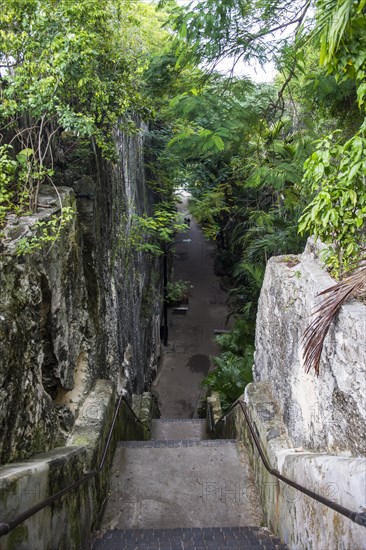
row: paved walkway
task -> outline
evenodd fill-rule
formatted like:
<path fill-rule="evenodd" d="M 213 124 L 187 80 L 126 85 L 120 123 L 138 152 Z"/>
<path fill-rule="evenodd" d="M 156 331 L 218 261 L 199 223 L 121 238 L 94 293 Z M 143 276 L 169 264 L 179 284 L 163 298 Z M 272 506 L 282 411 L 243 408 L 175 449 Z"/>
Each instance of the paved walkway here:
<path fill-rule="evenodd" d="M 168 346 L 164 348 L 161 364 L 153 389 L 158 397 L 162 418 L 191 418 L 196 416 L 202 390 L 201 382 L 212 366 L 210 356 L 219 354 L 218 347 L 213 340 L 215 329 L 224 329 L 228 312 L 226 304 L 227 295 L 219 287 L 219 279 L 214 273 L 214 261 L 215 243 L 207 241 L 195 221 L 191 219 L 190 229 L 177 235 L 175 245 L 173 280 L 187 280 L 191 283 L 187 315 L 174 314 L 172 308 L 169 308 L 169 337 Z M 182 212 L 187 215 L 184 203 Z"/>
<path fill-rule="evenodd" d="M 262 511 L 247 453 L 242 445 L 232 440 L 214 440 L 200 439 L 200 433 L 204 433 L 205 421 L 195 419 L 173 420 L 162 419 L 154 421 L 153 433 L 154 439 L 150 441 L 125 441 L 118 444 L 113 461 L 109 496 L 100 530 L 94 539 L 93 550 L 221 550 L 227 548 L 238 550 L 257 548 L 273 550 L 286 548 L 274 535 L 262 528 Z"/>

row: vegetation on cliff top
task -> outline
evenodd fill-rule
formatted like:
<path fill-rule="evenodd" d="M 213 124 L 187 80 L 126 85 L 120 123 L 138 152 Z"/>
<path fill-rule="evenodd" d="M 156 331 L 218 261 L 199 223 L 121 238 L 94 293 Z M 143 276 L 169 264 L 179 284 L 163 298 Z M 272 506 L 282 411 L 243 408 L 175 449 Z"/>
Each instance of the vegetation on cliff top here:
<path fill-rule="evenodd" d="M 8 0 L 6 7 L 0 14 L 0 56 L 1 72 L 0 91 L 1 95 L 0 118 L 1 135 L 0 161 L 1 165 L 0 196 L 0 225 L 7 210 L 12 209 L 17 213 L 36 210 L 39 184 L 53 180 L 53 175 L 72 159 L 72 153 L 86 145 L 99 149 L 106 158 L 113 160 L 115 156 L 114 132 L 124 124 L 133 132 L 134 126 L 128 115 L 150 118 L 152 105 L 142 93 L 143 74 L 147 67 L 149 57 L 164 46 L 168 34 L 160 29 L 161 17 L 156 13 L 153 6 L 137 0 L 81 0 L 77 2 L 62 0 L 56 3 L 48 0 Z"/>

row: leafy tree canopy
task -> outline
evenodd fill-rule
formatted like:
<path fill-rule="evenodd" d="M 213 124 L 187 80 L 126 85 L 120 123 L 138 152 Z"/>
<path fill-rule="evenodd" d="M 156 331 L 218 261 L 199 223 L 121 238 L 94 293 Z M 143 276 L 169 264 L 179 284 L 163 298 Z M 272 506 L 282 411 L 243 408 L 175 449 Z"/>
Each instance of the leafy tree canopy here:
<path fill-rule="evenodd" d="M 68 0 L 7 0 L 5 8 L 0 11 L 0 64 L 1 74 L 0 89 L 1 99 L 0 114 L 1 142 L 12 147 L 1 151 L 4 156 L 26 151 L 27 170 L 22 183 L 28 192 L 31 210 L 36 208 L 38 184 L 51 176 L 60 151 L 59 142 L 67 136 L 76 143 L 83 137 L 90 138 L 108 159 L 114 157 L 113 133 L 129 112 L 147 117 L 152 105 L 142 93 L 142 79 L 152 54 L 162 49 L 168 38 L 168 32 L 160 30 L 163 16 L 156 14 L 154 6 L 138 0 L 82 0 L 75 2 Z"/>
<path fill-rule="evenodd" d="M 283 0 L 251 1 L 245 0 L 201 0 L 189 3 L 188 8 L 184 9 L 178 7 L 173 11 L 175 28 L 190 47 L 189 52 L 181 48 L 181 58 L 192 56 L 197 60 L 204 60 L 213 68 L 223 59 L 232 57 L 234 65 L 241 60 L 251 60 L 255 59 L 262 63 L 266 62 L 269 56 L 278 54 L 280 45 L 291 30 L 295 30 L 302 24 L 311 2 L 298 1 L 290 2 Z M 162 0 L 161 5 L 166 4 Z"/>

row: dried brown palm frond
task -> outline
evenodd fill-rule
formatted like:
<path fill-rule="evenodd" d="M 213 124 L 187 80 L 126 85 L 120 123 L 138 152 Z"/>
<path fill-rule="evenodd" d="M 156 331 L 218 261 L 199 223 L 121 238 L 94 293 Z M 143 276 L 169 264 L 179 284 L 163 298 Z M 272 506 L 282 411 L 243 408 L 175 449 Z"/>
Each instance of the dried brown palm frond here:
<path fill-rule="evenodd" d="M 333 320 L 343 304 L 350 298 L 358 296 L 366 291 L 366 258 L 359 263 L 359 268 L 340 282 L 325 290 L 318 294 L 318 296 L 327 295 L 321 303 L 317 310 L 313 314 L 315 317 L 304 333 L 303 338 L 304 352 L 303 350 L 304 367 L 307 374 L 313 368 L 318 376 L 319 374 L 319 367 L 324 341 Z"/>

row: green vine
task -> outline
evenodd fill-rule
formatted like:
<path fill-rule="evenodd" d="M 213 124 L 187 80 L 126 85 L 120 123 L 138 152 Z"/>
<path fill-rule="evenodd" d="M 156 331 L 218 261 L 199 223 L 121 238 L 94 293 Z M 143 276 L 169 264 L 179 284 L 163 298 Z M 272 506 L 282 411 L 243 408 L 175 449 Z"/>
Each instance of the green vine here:
<path fill-rule="evenodd" d="M 41 220 L 37 221 L 34 227 L 34 235 L 31 237 L 24 237 L 18 241 L 16 251 L 18 256 L 29 254 L 37 250 L 42 249 L 46 244 L 50 245 L 49 252 L 55 242 L 73 219 L 75 212 L 74 208 L 70 206 L 62 208 L 61 214 L 53 214 L 50 219 L 45 221 Z"/>
<path fill-rule="evenodd" d="M 132 246 L 137 250 L 155 256 L 163 255 L 164 250 L 164 245 L 173 241 L 174 235 L 177 231 L 182 231 L 186 229 L 182 214 L 178 213 L 175 208 L 175 204 L 165 201 L 155 206 L 153 216 L 146 216 L 148 215 L 139 216 L 135 214 L 133 217 L 130 237 Z"/>
<path fill-rule="evenodd" d="M 324 254 L 324 260 L 329 269 L 334 276 L 340 277 L 358 261 L 365 246 L 366 204 L 366 128 L 362 129 L 343 145 L 336 141 L 337 131 L 319 141 L 317 149 L 305 163 L 305 172 L 303 182 L 305 188 L 317 194 L 305 209 L 299 221 L 299 233 L 307 232 L 313 235 L 327 245 Z"/>

